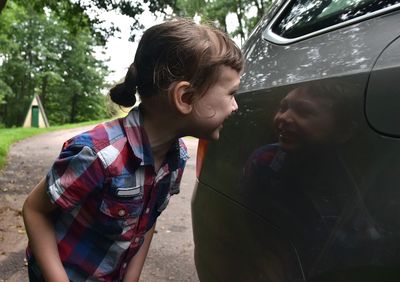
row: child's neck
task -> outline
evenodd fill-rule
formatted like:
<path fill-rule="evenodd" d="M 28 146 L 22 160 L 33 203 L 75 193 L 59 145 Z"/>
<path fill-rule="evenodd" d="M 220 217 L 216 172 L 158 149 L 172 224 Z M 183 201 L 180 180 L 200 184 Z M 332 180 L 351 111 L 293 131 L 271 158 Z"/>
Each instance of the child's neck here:
<path fill-rule="evenodd" d="M 153 156 L 154 162 L 155 171 L 157 172 L 160 168 L 165 159 L 166 155 L 170 148 L 172 144 L 176 141 L 177 137 L 173 129 L 170 125 L 171 120 L 165 112 L 151 113 L 142 108 L 144 121 L 144 127 L 149 141 Z"/>

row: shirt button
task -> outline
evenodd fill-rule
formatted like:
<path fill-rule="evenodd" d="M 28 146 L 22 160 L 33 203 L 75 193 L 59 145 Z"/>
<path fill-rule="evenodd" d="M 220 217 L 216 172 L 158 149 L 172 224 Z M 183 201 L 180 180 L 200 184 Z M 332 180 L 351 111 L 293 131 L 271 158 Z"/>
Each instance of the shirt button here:
<path fill-rule="evenodd" d="M 122 267 L 125 268 L 127 267 L 127 263 L 123 263 Z"/>
<path fill-rule="evenodd" d="M 145 212 L 147 215 L 149 213 L 150 209 L 151 208 L 147 208 Z"/>
<path fill-rule="evenodd" d="M 137 243 L 139 242 L 140 238 L 138 237 L 136 237 L 134 241 Z"/>
<path fill-rule="evenodd" d="M 122 217 L 123 216 L 125 215 L 125 210 L 122 209 L 118 211 L 118 215 Z"/>

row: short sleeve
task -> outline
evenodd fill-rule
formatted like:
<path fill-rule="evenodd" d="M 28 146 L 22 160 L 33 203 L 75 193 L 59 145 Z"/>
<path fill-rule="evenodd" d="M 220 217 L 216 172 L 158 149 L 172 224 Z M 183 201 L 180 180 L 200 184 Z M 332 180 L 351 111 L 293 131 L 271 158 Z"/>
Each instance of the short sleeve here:
<path fill-rule="evenodd" d="M 64 147 L 51 169 L 47 175 L 47 191 L 51 201 L 59 206 L 62 210 L 70 210 L 84 201 L 88 195 L 102 188 L 105 177 L 104 169 L 102 164 L 94 150 L 87 146 L 79 145 L 69 145 Z"/>
<path fill-rule="evenodd" d="M 188 156 L 187 148 L 182 139 L 179 139 L 179 157 L 177 169 L 172 172 L 171 179 L 170 193 L 171 195 L 178 194 L 180 191 L 180 185 L 185 167 L 188 159 L 189 159 L 189 154 Z"/>
<path fill-rule="evenodd" d="M 172 181 L 170 189 L 170 193 L 171 195 L 178 194 L 180 191 L 180 186 L 184 170 L 184 168 L 182 167 L 172 173 L 173 177 L 172 176 L 173 181 Z"/>

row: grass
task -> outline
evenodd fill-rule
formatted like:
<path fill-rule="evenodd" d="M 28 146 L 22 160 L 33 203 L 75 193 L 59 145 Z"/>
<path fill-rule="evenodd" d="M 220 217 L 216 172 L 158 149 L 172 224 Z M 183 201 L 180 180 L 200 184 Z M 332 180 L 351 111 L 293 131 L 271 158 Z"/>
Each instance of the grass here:
<path fill-rule="evenodd" d="M 103 122 L 105 120 L 95 120 L 97 121 L 83 122 L 84 123 L 67 124 L 60 126 L 54 126 L 47 128 L 0 128 L 0 171 L 6 163 L 8 153 L 10 148 L 12 144 L 23 139 L 39 134 L 59 130 L 73 128 L 87 125 L 96 124 Z"/>

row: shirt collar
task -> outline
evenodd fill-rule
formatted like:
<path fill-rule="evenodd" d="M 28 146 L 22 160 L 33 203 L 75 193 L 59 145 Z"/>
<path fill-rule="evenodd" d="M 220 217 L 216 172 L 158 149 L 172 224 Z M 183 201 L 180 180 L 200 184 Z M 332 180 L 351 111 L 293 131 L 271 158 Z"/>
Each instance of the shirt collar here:
<path fill-rule="evenodd" d="M 123 120 L 123 123 L 127 138 L 135 156 L 141 160 L 140 165 L 154 165 L 154 161 L 153 158 L 150 144 L 146 133 L 144 128 L 143 117 L 139 105 L 138 107 L 134 107 L 129 113 Z M 178 139 L 171 147 L 167 154 L 167 159 L 171 161 L 179 167 L 180 160 L 185 161 L 189 158 L 188 153 L 186 147 L 181 139 Z M 176 165 L 171 165 L 174 167 Z"/>

